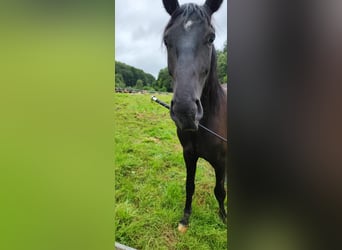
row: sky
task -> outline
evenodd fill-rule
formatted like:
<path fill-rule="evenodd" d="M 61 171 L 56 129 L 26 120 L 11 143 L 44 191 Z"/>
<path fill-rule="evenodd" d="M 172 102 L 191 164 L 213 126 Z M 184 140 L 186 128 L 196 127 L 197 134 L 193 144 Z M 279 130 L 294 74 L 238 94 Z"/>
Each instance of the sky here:
<path fill-rule="evenodd" d="M 163 31 L 170 17 L 163 7 L 162 0 L 115 0 L 115 60 L 131 65 L 153 75 L 157 78 L 159 70 L 167 66 L 167 54 L 162 42 L 162 37 Z M 216 49 L 222 50 L 223 45 L 227 38 L 227 2 L 224 0 L 219 10 L 212 15 L 212 22 L 216 31 L 216 38 L 214 44 Z M 206 0 L 179 0 L 180 5 L 191 2 L 202 5 Z"/>

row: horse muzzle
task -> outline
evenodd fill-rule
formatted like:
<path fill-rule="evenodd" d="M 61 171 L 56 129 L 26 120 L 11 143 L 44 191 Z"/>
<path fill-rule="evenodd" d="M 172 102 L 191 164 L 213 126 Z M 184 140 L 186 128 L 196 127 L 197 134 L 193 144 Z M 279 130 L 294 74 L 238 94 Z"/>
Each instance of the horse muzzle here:
<path fill-rule="evenodd" d="M 170 114 L 173 121 L 175 122 L 176 126 L 182 130 L 187 131 L 197 131 L 198 129 L 199 122 L 203 116 L 203 109 L 200 100 L 196 99 L 195 101 L 190 101 L 184 102 L 180 101 L 176 101 L 174 98 L 171 102 Z"/>

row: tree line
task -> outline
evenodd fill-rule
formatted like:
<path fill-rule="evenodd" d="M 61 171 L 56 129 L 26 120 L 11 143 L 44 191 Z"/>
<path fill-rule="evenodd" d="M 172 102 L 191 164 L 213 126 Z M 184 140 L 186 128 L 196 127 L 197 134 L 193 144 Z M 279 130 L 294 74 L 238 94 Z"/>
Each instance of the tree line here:
<path fill-rule="evenodd" d="M 172 92 L 172 79 L 168 72 L 167 67 L 160 70 L 157 79 L 152 75 L 143 71 L 143 70 L 134 67 L 118 61 L 115 61 L 115 87 L 122 88 L 132 88 L 144 90 L 151 90 L 165 92 Z M 216 49 L 217 59 L 217 70 L 219 81 L 222 83 L 227 83 L 227 42 L 225 42 L 224 47 L 222 51 Z"/>
<path fill-rule="evenodd" d="M 155 77 L 152 75 L 148 73 L 146 73 L 142 70 L 126 64 L 118 61 L 115 61 L 115 86 L 119 88 L 124 88 L 129 87 L 139 89 L 147 89 L 152 86 L 153 82 L 155 81 Z"/>

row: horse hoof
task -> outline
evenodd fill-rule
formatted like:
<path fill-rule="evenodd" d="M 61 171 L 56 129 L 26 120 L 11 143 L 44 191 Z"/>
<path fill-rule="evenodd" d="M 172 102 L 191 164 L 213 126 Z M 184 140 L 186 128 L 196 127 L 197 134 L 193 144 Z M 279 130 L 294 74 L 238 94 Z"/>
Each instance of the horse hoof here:
<path fill-rule="evenodd" d="M 180 223 L 179 223 L 178 227 L 178 231 L 182 233 L 185 233 L 187 231 L 188 227 L 189 226 L 184 225 Z"/>

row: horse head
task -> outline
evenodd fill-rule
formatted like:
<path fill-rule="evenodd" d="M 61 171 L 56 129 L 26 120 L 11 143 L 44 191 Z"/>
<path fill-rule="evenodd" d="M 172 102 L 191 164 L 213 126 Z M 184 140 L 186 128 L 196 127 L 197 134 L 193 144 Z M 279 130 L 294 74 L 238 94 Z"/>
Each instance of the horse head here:
<path fill-rule="evenodd" d="M 177 127 L 183 130 L 197 130 L 199 122 L 203 116 L 203 109 L 201 101 L 202 92 L 212 70 L 212 59 L 215 49 L 213 43 L 215 36 L 215 31 L 211 23 L 211 15 L 218 10 L 223 0 L 208 0 L 201 6 L 192 3 L 179 6 L 178 0 L 163 0 L 164 7 L 171 16 L 171 18 L 165 29 L 163 38 L 167 51 L 169 73 L 172 77 L 173 97 L 171 103 L 170 114 Z"/>

